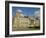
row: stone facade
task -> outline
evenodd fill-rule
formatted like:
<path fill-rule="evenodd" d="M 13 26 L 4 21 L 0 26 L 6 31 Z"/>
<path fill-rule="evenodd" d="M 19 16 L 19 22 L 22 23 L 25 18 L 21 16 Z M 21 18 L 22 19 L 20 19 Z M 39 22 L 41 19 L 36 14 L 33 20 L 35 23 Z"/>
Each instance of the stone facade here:
<path fill-rule="evenodd" d="M 20 27 L 26 28 L 24 27 L 30 27 L 39 26 L 39 20 L 37 20 L 31 17 L 30 18 L 28 17 L 21 16 L 21 14 L 20 13 L 16 13 L 16 14 L 15 18 L 14 16 L 13 27 L 19 28 Z"/>

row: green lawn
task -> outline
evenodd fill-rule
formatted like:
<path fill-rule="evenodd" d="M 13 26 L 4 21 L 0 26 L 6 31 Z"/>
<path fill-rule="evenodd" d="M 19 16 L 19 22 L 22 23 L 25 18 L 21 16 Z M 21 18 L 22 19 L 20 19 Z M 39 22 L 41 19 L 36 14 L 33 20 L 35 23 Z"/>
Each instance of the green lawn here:
<path fill-rule="evenodd" d="M 29 31 L 34 30 L 40 30 L 40 26 L 39 28 L 32 28 L 29 27 L 25 28 L 14 28 L 11 30 L 16 31 L 26 31 L 31 30 Z"/>

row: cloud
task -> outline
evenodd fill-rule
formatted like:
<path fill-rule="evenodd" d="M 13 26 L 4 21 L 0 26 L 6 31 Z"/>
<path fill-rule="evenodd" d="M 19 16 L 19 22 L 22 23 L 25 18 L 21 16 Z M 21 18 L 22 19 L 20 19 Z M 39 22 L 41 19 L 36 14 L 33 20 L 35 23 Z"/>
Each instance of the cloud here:
<path fill-rule="evenodd" d="M 19 9 L 15 10 L 18 12 L 22 12 L 23 11 Z"/>
<path fill-rule="evenodd" d="M 35 11 L 34 15 L 36 16 L 40 16 L 40 11 Z"/>
<path fill-rule="evenodd" d="M 24 17 L 23 13 L 22 15 L 21 13 L 20 15 Z"/>
<path fill-rule="evenodd" d="M 40 13 L 40 11 L 35 11 L 35 15 Z"/>

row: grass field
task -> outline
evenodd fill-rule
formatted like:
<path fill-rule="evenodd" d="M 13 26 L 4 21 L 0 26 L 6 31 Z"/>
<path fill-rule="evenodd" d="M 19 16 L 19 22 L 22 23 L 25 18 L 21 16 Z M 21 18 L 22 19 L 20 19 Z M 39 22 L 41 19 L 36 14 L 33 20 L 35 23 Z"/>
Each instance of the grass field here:
<path fill-rule="evenodd" d="M 34 30 L 40 30 L 40 27 L 36 27 L 30 28 L 32 27 L 28 27 L 26 28 L 14 28 L 11 30 L 16 31 L 26 31 L 31 30 L 29 31 Z"/>

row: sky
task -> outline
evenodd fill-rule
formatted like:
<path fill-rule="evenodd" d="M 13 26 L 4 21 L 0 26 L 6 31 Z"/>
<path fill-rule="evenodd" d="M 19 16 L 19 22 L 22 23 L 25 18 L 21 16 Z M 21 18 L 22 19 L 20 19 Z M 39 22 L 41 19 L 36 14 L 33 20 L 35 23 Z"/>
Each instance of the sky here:
<path fill-rule="evenodd" d="M 31 16 L 35 15 L 40 12 L 40 8 L 30 7 L 12 7 L 12 16 L 15 16 L 16 15 L 16 11 L 20 12 L 26 16 Z"/>

